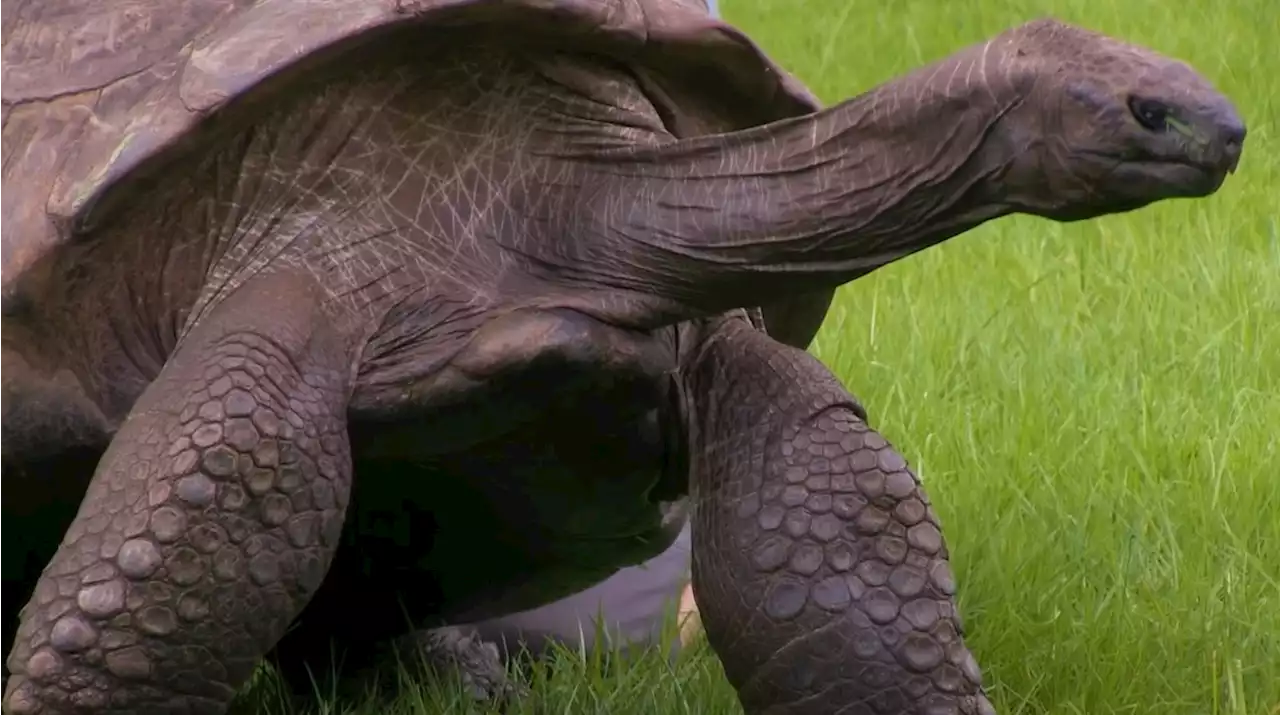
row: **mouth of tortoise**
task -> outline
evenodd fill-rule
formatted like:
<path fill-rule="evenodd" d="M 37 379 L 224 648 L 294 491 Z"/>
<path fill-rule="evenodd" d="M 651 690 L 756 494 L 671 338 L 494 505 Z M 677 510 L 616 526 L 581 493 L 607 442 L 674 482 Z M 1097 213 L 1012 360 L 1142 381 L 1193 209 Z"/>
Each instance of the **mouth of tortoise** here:
<path fill-rule="evenodd" d="M 1157 159 L 1138 162 L 1139 166 L 1156 175 L 1174 191 L 1175 195 L 1187 197 L 1204 197 L 1216 191 L 1225 181 L 1228 174 L 1234 173 L 1235 165 L 1227 166 L 1189 160 Z"/>
<path fill-rule="evenodd" d="M 1102 151 L 1086 152 L 1113 165 L 1113 172 L 1124 169 L 1124 174 L 1130 176 L 1139 173 L 1146 177 L 1162 196 L 1201 197 L 1211 194 L 1223 184 L 1227 176 L 1234 173 L 1238 165 L 1238 160 L 1227 164 L 1216 163 L 1194 159 L 1186 156 L 1162 156 L 1148 155 L 1140 157 L 1124 156 Z"/>

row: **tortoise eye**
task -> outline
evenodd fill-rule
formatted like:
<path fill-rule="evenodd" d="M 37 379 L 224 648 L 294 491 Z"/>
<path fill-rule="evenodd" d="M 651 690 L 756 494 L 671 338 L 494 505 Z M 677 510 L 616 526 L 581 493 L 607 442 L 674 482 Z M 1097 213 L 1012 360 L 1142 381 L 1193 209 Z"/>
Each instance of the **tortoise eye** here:
<path fill-rule="evenodd" d="M 1135 119 L 1145 128 L 1154 132 L 1161 132 L 1168 129 L 1168 118 L 1171 112 L 1168 106 L 1155 100 L 1132 97 L 1129 100 L 1129 108 Z"/>

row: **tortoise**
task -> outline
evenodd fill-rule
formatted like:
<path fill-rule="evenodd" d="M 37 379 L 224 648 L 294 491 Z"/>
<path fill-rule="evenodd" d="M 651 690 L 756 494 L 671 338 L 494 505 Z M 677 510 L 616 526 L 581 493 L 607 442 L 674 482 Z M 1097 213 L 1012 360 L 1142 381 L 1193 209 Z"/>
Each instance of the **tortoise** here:
<path fill-rule="evenodd" d="M 1233 104 L 1187 64 L 1074 25 L 1038 18 L 828 108 L 745 36 L 691 0 L 160 0 L 121 4 L 45 0 L 4 6 L 3 436 L 6 604 L 27 603 L 7 624 L 7 713 L 222 713 L 266 652 L 304 654 L 328 638 L 356 651 L 415 627 L 446 625 L 543 604 L 661 551 L 675 536 L 669 506 L 687 498 L 693 526 L 693 581 L 705 631 L 747 713 L 993 713 L 954 606 L 955 583 L 935 511 L 903 457 L 869 425 L 864 407 L 806 348 L 840 284 L 1011 212 L 1069 222 L 1215 192 L 1238 164 L 1246 128 Z"/>

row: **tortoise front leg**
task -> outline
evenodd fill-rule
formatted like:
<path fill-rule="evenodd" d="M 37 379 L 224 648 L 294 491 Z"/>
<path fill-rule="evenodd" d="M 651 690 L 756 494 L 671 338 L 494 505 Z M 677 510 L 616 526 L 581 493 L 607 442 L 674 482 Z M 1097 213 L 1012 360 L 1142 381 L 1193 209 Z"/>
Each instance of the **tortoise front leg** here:
<path fill-rule="evenodd" d="M 863 410 L 824 366 L 806 352 L 778 343 L 739 320 L 726 320 L 706 342 L 691 371 L 694 514 L 693 582 L 704 628 L 748 714 L 797 715 L 922 715 L 995 713 L 982 688 L 979 668 L 964 643 L 953 599 L 955 586 L 938 522 L 919 483 L 901 456 L 865 423 Z"/>
<path fill-rule="evenodd" d="M 232 295 L 191 332 L 132 410 L 100 462 L 77 515 L 23 611 L 8 666 L 12 674 L 4 696 L 5 713 L 50 715 L 75 713 L 152 715 L 221 714 L 263 654 L 275 643 L 324 578 L 339 535 L 350 488 L 351 468 L 345 422 L 351 353 L 322 311 L 310 278 L 264 277 Z"/>

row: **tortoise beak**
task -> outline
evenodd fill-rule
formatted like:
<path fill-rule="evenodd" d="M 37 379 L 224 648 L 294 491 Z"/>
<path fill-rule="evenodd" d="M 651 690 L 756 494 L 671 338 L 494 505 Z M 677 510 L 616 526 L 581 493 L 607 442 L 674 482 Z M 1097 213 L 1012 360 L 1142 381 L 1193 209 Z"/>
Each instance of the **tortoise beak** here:
<path fill-rule="evenodd" d="M 1227 173 L 1234 173 L 1238 167 L 1247 130 L 1245 123 L 1233 106 L 1225 102 L 1224 105 L 1212 112 L 1207 123 L 1209 138 L 1206 148 L 1206 158 L 1208 163 Z"/>
<path fill-rule="evenodd" d="M 1247 127 L 1234 106 L 1224 100 L 1220 105 L 1201 110 L 1193 120 L 1193 125 L 1197 151 L 1192 154 L 1203 166 L 1220 175 L 1233 174 L 1237 169 L 1241 158 L 1244 139 L 1247 133 Z"/>

